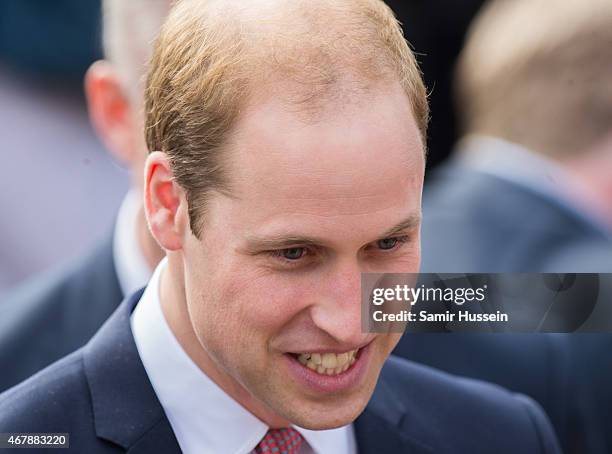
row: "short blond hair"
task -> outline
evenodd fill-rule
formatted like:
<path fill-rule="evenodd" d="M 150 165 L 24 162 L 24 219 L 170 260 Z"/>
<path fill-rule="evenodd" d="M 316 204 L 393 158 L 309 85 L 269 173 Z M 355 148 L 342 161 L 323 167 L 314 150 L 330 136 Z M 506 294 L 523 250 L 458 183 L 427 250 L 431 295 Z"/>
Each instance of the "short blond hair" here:
<path fill-rule="evenodd" d="M 458 62 L 456 83 L 457 105 L 464 124 L 464 132 L 496 136 L 522 144 L 540 153 L 559 158 L 591 149 L 612 130 L 612 0 L 493 0 L 477 18 L 470 30 L 465 48 Z"/>
<path fill-rule="evenodd" d="M 415 59 L 391 10 L 380 0 L 279 0 L 275 1 L 201 0 L 184 0 L 177 3 L 163 27 L 152 57 L 145 95 L 145 126 L 148 149 L 168 153 L 176 181 L 186 190 L 192 231 L 198 237 L 207 193 L 213 190 L 229 192 L 220 150 L 225 143 L 241 109 L 245 107 L 256 86 L 272 88 L 270 81 L 289 81 L 293 89 L 281 95 L 309 116 L 315 114 L 324 103 L 344 92 L 363 89 L 368 83 L 397 80 L 402 84 L 412 106 L 415 119 L 425 142 L 428 118 L 426 91 Z"/>

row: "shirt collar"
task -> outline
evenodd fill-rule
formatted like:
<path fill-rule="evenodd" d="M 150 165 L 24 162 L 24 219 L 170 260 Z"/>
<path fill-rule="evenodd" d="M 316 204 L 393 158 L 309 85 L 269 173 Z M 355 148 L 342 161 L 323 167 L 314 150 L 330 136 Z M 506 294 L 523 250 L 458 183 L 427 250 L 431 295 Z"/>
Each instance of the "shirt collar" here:
<path fill-rule="evenodd" d="M 268 426 L 235 401 L 205 375 L 184 351 L 170 329 L 162 312 L 159 296 L 160 276 L 168 260 L 163 259 L 156 269 L 141 299 L 131 317 L 131 326 L 139 354 L 152 385 L 173 429 L 182 451 L 186 454 L 223 452 L 237 454 L 246 454 L 251 452 L 268 431 Z M 305 452 L 314 452 L 318 454 L 355 454 L 356 444 L 352 424 L 337 429 L 318 431 L 313 431 L 295 427 L 303 436 L 312 450 L 307 448 Z"/>
<path fill-rule="evenodd" d="M 113 242 L 113 259 L 120 287 L 124 296 L 128 296 L 137 290 L 145 286 L 151 274 L 151 270 L 140 248 L 137 233 L 137 217 L 141 208 L 141 196 L 136 190 L 130 190 L 126 195 L 121 205 L 116 221 Z"/>

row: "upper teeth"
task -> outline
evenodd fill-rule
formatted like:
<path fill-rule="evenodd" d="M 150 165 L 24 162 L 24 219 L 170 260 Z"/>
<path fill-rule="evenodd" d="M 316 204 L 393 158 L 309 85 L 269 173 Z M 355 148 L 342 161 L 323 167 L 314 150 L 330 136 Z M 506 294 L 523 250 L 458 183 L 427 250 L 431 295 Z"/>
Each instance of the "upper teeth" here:
<path fill-rule="evenodd" d="M 337 354 L 335 353 L 304 353 L 299 355 L 298 358 L 299 362 L 305 366 L 321 374 L 331 375 L 341 373 L 347 370 L 355 361 L 355 357 L 358 350 L 353 350 L 346 352 Z"/>

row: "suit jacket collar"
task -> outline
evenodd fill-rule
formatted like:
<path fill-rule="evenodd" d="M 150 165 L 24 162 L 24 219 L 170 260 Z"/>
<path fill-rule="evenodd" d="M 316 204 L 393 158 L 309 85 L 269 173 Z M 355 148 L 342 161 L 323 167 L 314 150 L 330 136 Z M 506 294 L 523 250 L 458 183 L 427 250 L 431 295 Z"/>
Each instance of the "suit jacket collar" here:
<path fill-rule="evenodd" d="M 90 388 L 96 435 L 101 438 L 117 444 L 133 454 L 155 452 L 180 453 L 180 449 L 170 425 L 150 383 L 141 361 L 131 332 L 129 320 L 131 313 L 142 295 L 142 289 L 124 302 L 86 346 L 84 352 L 84 362 L 85 374 Z"/>
<path fill-rule="evenodd" d="M 169 422 L 149 380 L 138 353 L 130 327 L 130 315 L 144 292 L 140 290 L 124 302 L 84 348 L 84 366 L 86 378 L 90 389 L 96 436 L 121 446 L 132 454 L 156 452 L 171 453 L 181 453 L 180 448 Z M 414 454 L 430 454 L 434 451 L 425 443 L 420 441 L 423 433 L 428 433 L 428 429 L 421 424 L 417 412 L 404 405 L 404 399 L 397 395 L 385 379 L 384 369 L 372 398 L 365 410 L 354 423 L 359 454 L 377 454 L 381 452 L 398 452 Z"/>
<path fill-rule="evenodd" d="M 389 384 L 385 378 L 385 367 L 382 372 L 372 397 L 365 410 L 357 419 L 354 424 L 359 454 L 378 454 L 382 452 L 414 454 L 432 454 L 433 450 L 423 439 L 423 434 L 431 433 L 431 428 L 425 426 L 419 417 L 418 411 L 405 404 L 406 398 L 398 395 L 396 391 Z"/>

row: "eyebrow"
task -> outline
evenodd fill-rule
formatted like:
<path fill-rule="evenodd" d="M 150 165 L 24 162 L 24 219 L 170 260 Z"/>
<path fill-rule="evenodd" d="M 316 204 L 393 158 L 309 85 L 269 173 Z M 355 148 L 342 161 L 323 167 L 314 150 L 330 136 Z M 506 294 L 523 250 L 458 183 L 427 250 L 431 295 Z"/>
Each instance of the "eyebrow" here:
<path fill-rule="evenodd" d="M 324 245 L 325 241 L 321 239 L 297 235 L 291 235 L 287 236 L 254 237 L 248 238 L 244 250 L 250 254 L 255 254 L 261 251 L 286 249 L 298 246 L 310 246 L 312 247 Z"/>
<path fill-rule="evenodd" d="M 277 236 L 260 237 L 254 236 L 247 239 L 244 251 L 249 254 L 254 255 L 262 251 L 286 249 L 291 247 L 304 246 L 319 247 L 324 246 L 327 242 L 323 239 L 314 237 L 310 237 L 298 235 L 281 235 Z M 421 215 L 415 214 L 410 216 L 385 232 L 379 238 L 388 238 L 412 230 L 420 225 L 421 219 Z"/>
<path fill-rule="evenodd" d="M 421 222 L 421 216 L 418 214 L 413 214 L 390 229 L 383 234 L 381 238 L 387 238 L 392 237 L 401 233 L 412 230 L 419 226 Z"/>

